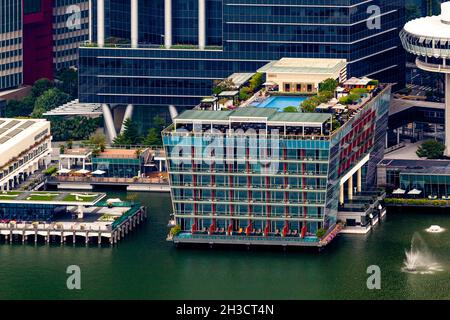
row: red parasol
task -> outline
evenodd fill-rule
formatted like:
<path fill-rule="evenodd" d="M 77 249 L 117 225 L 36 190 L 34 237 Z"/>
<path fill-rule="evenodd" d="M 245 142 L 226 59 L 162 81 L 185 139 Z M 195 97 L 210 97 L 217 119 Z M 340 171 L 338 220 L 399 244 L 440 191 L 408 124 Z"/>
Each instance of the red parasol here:
<path fill-rule="evenodd" d="M 301 238 L 304 238 L 306 234 L 307 230 L 307 229 L 306 225 L 304 225 L 301 230 Z"/>

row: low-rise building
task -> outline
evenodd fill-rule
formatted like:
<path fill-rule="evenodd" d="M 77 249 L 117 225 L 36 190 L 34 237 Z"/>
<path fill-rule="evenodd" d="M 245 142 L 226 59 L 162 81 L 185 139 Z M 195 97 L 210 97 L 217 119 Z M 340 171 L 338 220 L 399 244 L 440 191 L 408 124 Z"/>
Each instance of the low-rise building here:
<path fill-rule="evenodd" d="M 20 119 L 0 118 L 0 187 L 2 191 L 12 189 L 26 179 L 38 169 L 46 167 L 50 161 L 51 153 L 51 143 L 50 122 L 43 119 Z"/>
<path fill-rule="evenodd" d="M 257 72 L 266 73 L 266 85 L 276 85 L 279 92 L 290 93 L 317 93 L 320 83 L 329 78 L 337 80 L 341 82 L 345 81 L 347 77 L 347 63 L 345 59 L 318 59 L 296 58 L 284 58 L 277 61 L 273 61 L 258 70 Z"/>

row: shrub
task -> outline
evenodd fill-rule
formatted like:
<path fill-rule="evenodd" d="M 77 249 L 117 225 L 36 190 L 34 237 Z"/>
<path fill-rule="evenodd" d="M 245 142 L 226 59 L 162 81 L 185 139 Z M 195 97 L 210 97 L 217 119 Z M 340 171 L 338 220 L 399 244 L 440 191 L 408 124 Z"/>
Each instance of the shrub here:
<path fill-rule="evenodd" d="M 283 112 L 291 113 L 295 112 L 299 112 L 298 111 L 297 107 L 293 106 L 287 106 L 289 107 L 285 107 L 283 110 Z"/>
<path fill-rule="evenodd" d="M 327 230 L 323 228 L 321 228 L 317 230 L 316 235 L 318 238 L 322 238 L 325 234 Z"/>
<path fill-rule="evenodd" d="M 327 91 L 330 92 L 334 92 L 338 85 L 339 84 L 337 80 L 330 78 L 325 80 L 319 84 L 319 92 Z"/>
<path fill-rule="evenodd" d="M 177 236 L 181 231 L 181 227 L 178 225 L 176 225 L 170 229 L 170 235 L 175 236 Z"/>
<path fill-rule="evenodd" d="M 47 176 L 50 176 L 56 173 L 57 171 L 57 167 L 51 167 L 47 169 L 42 172 Z"/>

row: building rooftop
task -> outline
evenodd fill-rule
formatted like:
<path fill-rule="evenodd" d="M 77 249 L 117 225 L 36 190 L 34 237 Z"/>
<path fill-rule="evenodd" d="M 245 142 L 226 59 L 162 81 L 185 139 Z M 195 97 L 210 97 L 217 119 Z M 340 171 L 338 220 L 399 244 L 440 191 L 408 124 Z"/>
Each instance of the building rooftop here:
<path fill-rule="evenodd" d="M 241 87 L 248 81 L 253 77 L 254 73 L 232 73 L 227 79 L 231 80 L 235 86 L 235 88 L 239 88 Z"/>
<path fill-rule="evenodd" d="M 96 157 L 97 158 L 126 158 L 133 159 L 137 158 L 137 154 L 138 148 L 126 149 L 121 149 L 107 148 Z M 141 152 L 144 152 L 146 150 L 141 149 Z"/>
<path fill-rule="evenodd" d="M 420 159 L 416 160 L 396 159 L 383 159 L 379 164 L 379 166 L 388 167 L 392 169 L 402 169 L 402 173 L 409 173 L 429 175 L 437 174 L 444 175 L 450 175 L 450 160 L 440 160 Z"/>
<path fill-rule="evenodd" d="M 92 116 L 101 116 L 103 113 L 101 104 L 80 103 L 78 99 L 76 99 L 56 108 L 46 112 L 42 115 L 47 116 L 73 116 L 77 115 Z"/>
<path fill-rule="evenodd" d="M 450 39 L 450 3 L 446 2 L 441 4 L 441 15 L 437 16 L 432 16 L 424 17 L 412 20 L 406 23 L 404 27 L 404 30 L 409 33 L 423 38 L 419 39 L 419 43 L 431 38 L 438 39 L 445 42 Z"/>
<path fill-rule="evenodd" d="M 206 122 L 227 122 L 231 120 L 237 121 L 241 118 L 259 119 L 270 122 L 296 123 L 313 124 L 323 124 L 323 123 L 331 120 L 332 115 L 324 113 L 290 113 L 278 112 L 276 108 L 268 108 L 246 107 L 244 108 L 240 108 L 233 111 L 220 111 L 198 110 L 188 110 L 179 115 L 175 120 L 175 123 Z"/>
<path fill-rule="evenodd" d="M 20 119 L 4 118 L 0 118 L 0 154 L 8 154 L 12 147 L 16 145 L 25 139 L 32 137 L 34 142 L 40 139 L 35 139 L 41 132 L 47 128 L 49 129 L 49 122 L 44 119 Z M 10 156 L 16 156 L 14 155 L 9 153 Z M 29 147 L 28 145 L 23 147 Z"/>
<path fill-rule="evenodd" d="M 279 60 L 271 62 L 259 69 L 258 72 L 271 73 L 286 73 L 319 74 L 331 74 L 337 72 L 346 67 L 347 63 L 346 59 L 320 59 L 298 58 L 283 58 Z"/>
<path fill-rule="evenodd" d="M 4 191 L 0 193 L 0 203 L 33 204 L 41 204 L 64 205 L 76 205 L 91 206 L 95 204 L 107 195 L 102 193 L 68 192 L 58 192 L 36 191 Z"/>

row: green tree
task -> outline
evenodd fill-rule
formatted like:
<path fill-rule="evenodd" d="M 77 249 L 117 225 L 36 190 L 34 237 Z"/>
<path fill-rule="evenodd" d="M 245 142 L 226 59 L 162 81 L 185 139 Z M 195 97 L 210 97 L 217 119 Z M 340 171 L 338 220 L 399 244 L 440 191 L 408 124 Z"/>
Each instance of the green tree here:
<path fill-rule="evenodd" d="M 146 137 L 144 138 L 143 143 L 144 145 L 149 146 L 158 146 L 162 145 L 162 141 L 160 133 L 158 132 L 156 128 L 150 128 Z"/>
<path fill-rule="evenodd" d="M 246 87 L 241 88 L 239 92 L 239 99 L 243 101 L 248 100 L 252 93 L 252 89 L 251 88 L 246 86 Z"/>
<path fill-rule="evenodd" d="M 33 111 L 32 116 L 36 118 L 42 117 L 43 113 L 50 110 L 62 105 L 70 101 L 71 97 L 67 94 L 55 88 L 53 88 L 46 91 L 36 99 Z"/>
<path fill-rule="evenodd" d="M 337 80 L 330 78 L 325 80 L 319 84 L 319 92 L 327 91 L 330 92 L 334 92 L 339 84 Z"/>
<path fill-rule="evenodd" d="M 417 156 L 423 158 L 421 157 L 425 157 L 428 159 L 438 159 L 443 157 L 443 154 L 445 149 L 445 145 L 437 141 L 433 140 L 427 140 L 420 146 L 416 152 Z"/>
<path fill-rule="evenodd" d="M 162 130 L 166 127 L 166 122 L 164 118 L 163 118 L 158 115 L 156 115 L 153 119 L 153 126 L 157 129 L 161 131 Z"/>
<path fill-rule="evenodd" d="M 114 144 L 119 145 L 135 145 L 140 143 L 141 141 L 141 136 L 140 136 L 136 125 L 132 119 L 128 118 L 124 121 L 124 130 L 122 134 L 117 135 L 116 139 L 114 140 Z"/>
<path fill-rule="evenodd" d="M 45 92 L 50 89 L 53 88 L 53 84 L 49 79 L 43 78 L 38 80 L 33 84 L 33 86 L 31 90 L 31 94 L 34 98 L 38 98 L 40 96 Z"/>
<path fill-rule="evenodd" d="M 220 80 L 215 80 L 214 82 L 213 93 L 217 95 L 224 91 L 234 90 L 232 89 L 236 86 L 235 85 L 232 80 L 227 78 L 228 79 Z"/>
<path fill-rule="evenodd" d="M 320 103 L 321 102 L 317 100 L 319 99 L 312 99 L 315 97 L 302 101 L 301 107 L 304 112 L 308 112 L 310 113 L 315 112 L 316 108 Z"/>
<path fill-rule="evenodd" d="M 95 133 L 91 135 L 88 141 L 89 144 L 98 147 L 102 153 L 105 149 L 107 141 L 105 134 L 101 133 Z"/>
<path fill-rule="evenodd" d="M 58 80 L 57 84 L 57 88 L 64 92 L 68 94 L 73 98 L 71 99 L 76 99 L 78 96 L 78 72 L 71 68 L 67 68 L 59 71 L 58 72 L 56 76 L 57 80 Z"/>
<path fill-rule="evenodd" d="M 283 110 L 283 112 L 290 113 L 294 112 L 298 112 L 298 108 L 294 106 L 287 106 L 289 107 L 285 107 Z"/>
<path fill-rule="evenodd" d="M 252 77 L 249 81 L 249 86 L 253 92 L 255 92 L 260 88 L 263 83 L 263 74 L 261 73 L 256 73 L 256 74 L 252 76 Z"/>

